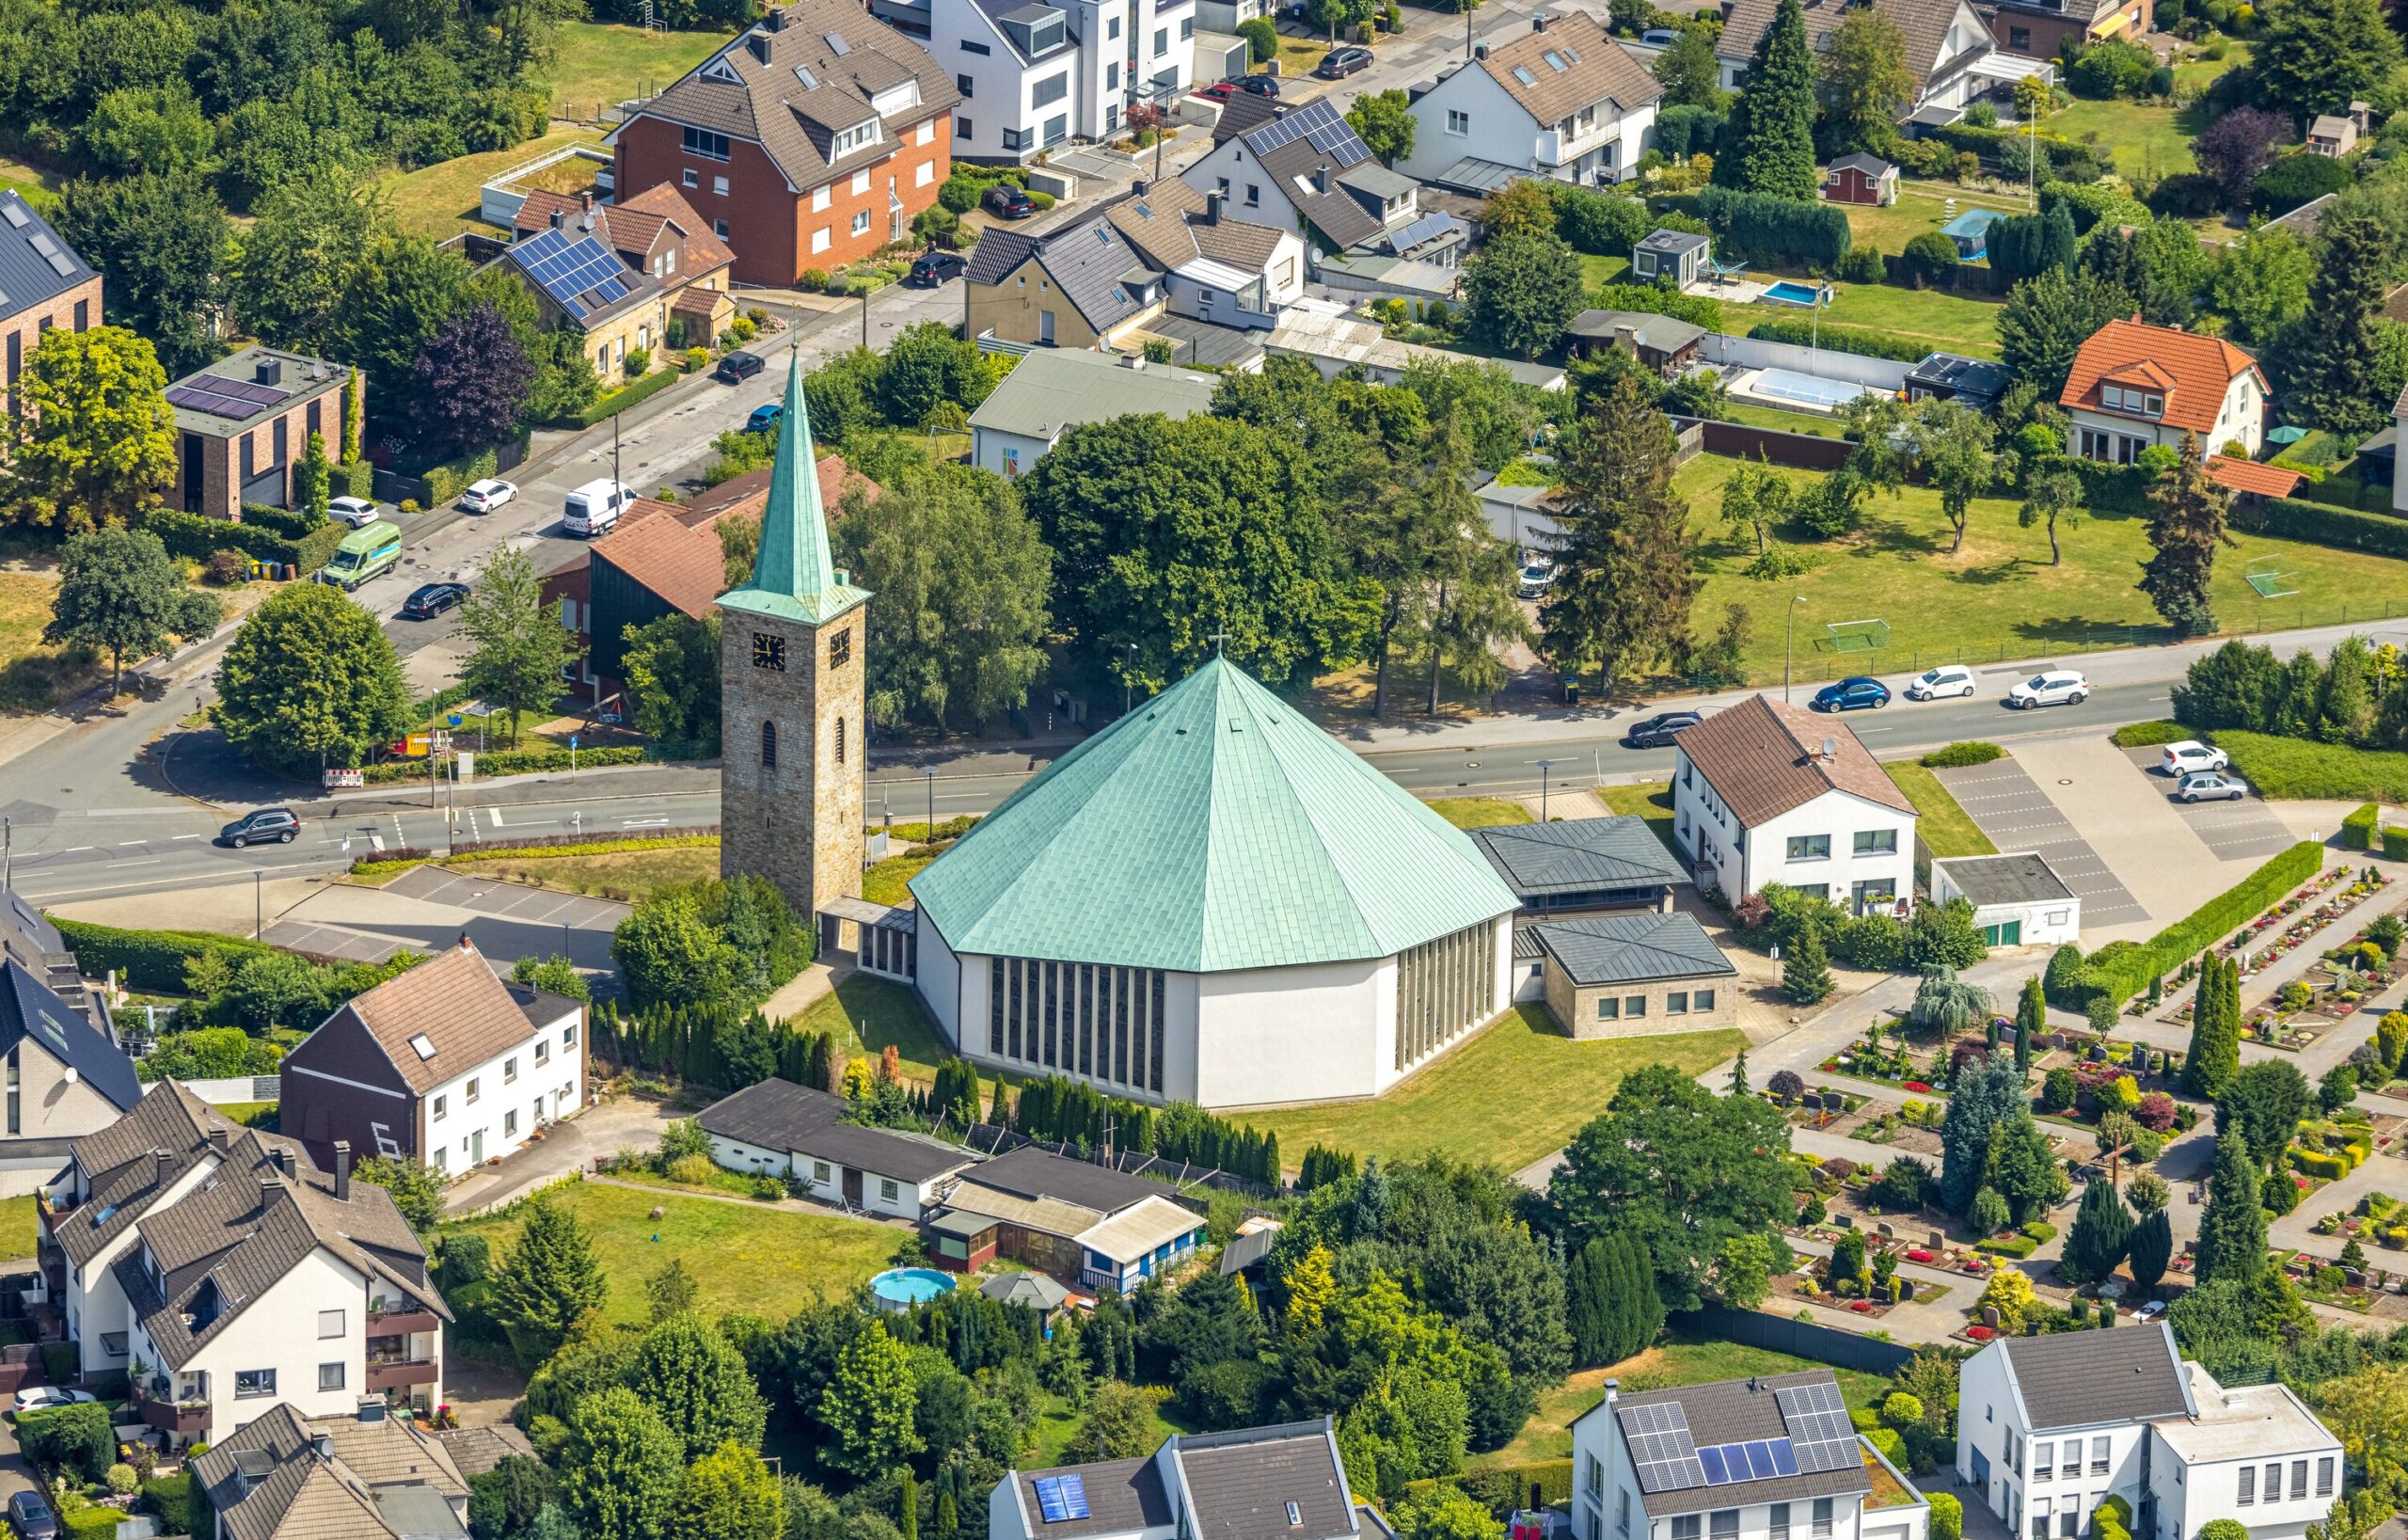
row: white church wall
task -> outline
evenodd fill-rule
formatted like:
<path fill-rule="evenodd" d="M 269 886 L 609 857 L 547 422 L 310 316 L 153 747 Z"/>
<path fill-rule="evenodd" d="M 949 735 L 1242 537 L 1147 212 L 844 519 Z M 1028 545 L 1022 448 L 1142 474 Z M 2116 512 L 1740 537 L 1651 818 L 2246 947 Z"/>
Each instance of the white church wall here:
<path fill-rule="evenodd" d="M 1195 1099 L 1206 1107 L 1275 1103 L 1374 1095 L 1378 1089 L 1383 1022 L 1393 1024 L 1393 960 L 1382 959 L 1203 975 L 1197 1024 L 1202 1054 Z M 1383 1011 L 1382 974 L 1390 976 Z"/>
<path fill-rule="evenodd" d="M 986 1012 L 986 980 L 982 971 L 965 969 L 925 910 L 917 915 L 917 990 L 943 1034 L 959 1052 L 974 1055 L 984 1050 Z"/>

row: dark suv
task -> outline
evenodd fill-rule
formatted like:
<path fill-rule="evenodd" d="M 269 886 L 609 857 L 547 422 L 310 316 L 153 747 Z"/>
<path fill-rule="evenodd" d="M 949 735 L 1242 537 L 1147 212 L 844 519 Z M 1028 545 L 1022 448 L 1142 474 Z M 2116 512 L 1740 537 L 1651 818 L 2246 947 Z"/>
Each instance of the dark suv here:
<path fill-rule="evenodd" d="M 723 357 L 713 372 L 713 377 L 724 383 L 736 384 L 761 373 L 765 366 L 764 360 L 758 356 L 743 351 L 734 351 Z"/>
<path fill-rule="evenodd" d="M 927 251 L 913 261 L 906 279 L 907 283 L 916 287 L 934 288 L 966 271 L 967 261 L 958 253 L 945 251 Z"/>
<path fill-rule="evenodd" d="M 224 826 L 220 832 L 219 840 L 236 849 L 243 849 L 248 844 L 268 842 L 290 843 L 296 837 L 300 820 L 290 808 L 275 807 L 256 810 Z"/>
<path fill-rule="evenodd" d="M 1675 745 L 1678 735 L 1699 724 L 1703 719 L 1699 713 L 1692 711 L 1675 711 L 1657 715 L 1633 724 L 1625 739 L 1627 746 L 1637 749 L 1665 748 Z"/>
<path fill-rule="evenodd" d="M 989 213 L 1007 220 L 1024 219 L 1039 212 L 1032 197 L 1024 188 L 1008 183 L 999 183 L 987 190 L 981 202 Z"/>

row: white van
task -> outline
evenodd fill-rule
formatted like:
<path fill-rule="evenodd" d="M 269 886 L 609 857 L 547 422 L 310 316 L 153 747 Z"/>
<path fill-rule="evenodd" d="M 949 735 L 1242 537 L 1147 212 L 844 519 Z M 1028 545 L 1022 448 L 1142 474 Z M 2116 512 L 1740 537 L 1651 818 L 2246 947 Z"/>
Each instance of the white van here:
<path fill-rule="evenodd" d="M 608 533 L 615 525 L 624 511 L 637 497 L 632 489 L 624 484 L 604 478 L 582 485 L 568 493 L 564 504 L 564 530 L 571 534 L 593 536 Z"/>

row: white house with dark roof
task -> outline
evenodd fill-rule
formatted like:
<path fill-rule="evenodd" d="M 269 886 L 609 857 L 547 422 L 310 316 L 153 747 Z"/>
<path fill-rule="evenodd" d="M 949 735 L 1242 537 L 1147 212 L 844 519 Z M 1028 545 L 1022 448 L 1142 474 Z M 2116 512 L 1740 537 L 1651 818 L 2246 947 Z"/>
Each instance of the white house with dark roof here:
<path fill-rule="evenodd" d="M 1223 326 L 1251 329 L 1271 328 L 1283 310 L 1302 294 L 1306 277 L 1305 242 L 1297 231 L 1240 219 L 1229 213 L 1226 192 L 1201 191 L 1178 179 L 1138 183 L 1132 197 L 1110 205 L 1102 215 L 1163 278 L 1167 313 Z"/>
<path fill-rule="evenodd" d="M 955 109 L 953 157 L 986 164 L 1019 164 L 1072 139 L 1101 140 L 1122 134 L 1127 102 L 1151 87 L 1176 96 L 1193 83 L 1196 0 L 870 0 L 870 13 L 920 40 L 954 78 L 960 99 Z"/>
<path fill-rule="evenodd" d="M 990 1492 L 988 1540 L 1357 1540 L 1363 1530 L 1336 1446 L 1334 1421 L 1323 1420 L 1201 1435 L 1173 1434 L 1149 1456 L 1057 1467 L 1044 1471 L 1009 1470 Z"/>
<path fill-rule="evenodd" d="M 1532 954 L 1541 995 L 1565 1030 L 1577 1040 L 1692 1031 L 1735 1024 L 1739 998 L 1735 968 L 1690 913 L 1674 912 L 1588 915 L 1544 920 L 1516 930 L 1516 957 Z"/>
<path fill-rule="evenodd" d="M 919 1134 L 862 1126 L 847 1121 L 848 1102 L 830 1093 L 773 1078 L 736 1092 L 702 1111 L 697 1118 L 717 1164 L 733 1170 L 800 1180 L 816 1199 L 847 1208 L 917 1221 L 978 1157 L 961 1147 Z"/>
<path fill-rule="evenodd" d="M 2038 1540 L 2084 1534 L 2099 1506 L 2114 1496 L 2130 1505 L 2132 1534 L 2162 1540 L 2194 1540 L 2210 1520 L 2226 1516 L 2246 1525 L 2255 1540 L 2300 1540 L 2309 1524 L 2324 1520 L 2341 1491 L 2345 1467 L 2339 1443 L 2289 1389 L 2278 1384 L 2225 1389 L 2201 1366 L 2181 1360 L 2170 1326 L 2162 1322 L 2120 1330 L 1996 1339 L 1966 1360 L 1960 1371 L 1956 1479 L 2016 1535 Z"/>
<path fill-rule="evenodd" d="M 63 938 L 48 921 L 11 892 L 0 890 L 0 1058 L 6 1064 L 6 1118 L 0 1128 L 0 1197 L 24 1197 L 50 1184 L 71 1155 L 75 1140 L 112 1124 L 142 1100 L 143 1088 L 104 1006 L 82 977 Z"/>
<path fill-rule="evenodd" d="M 1624 1394 L 1609 1379 L 1605 1399 L 1573 1421 L 1573 1540 L 1927 1540 L 1930 1505 L 1906 1477 L 1855 1434 L 1832 1372 L 1814 1371 Z"/>
<path fill-rule="evenodd" d="M 1933 861 L 1929 887 L 1935 903 L 1961 897 L 1972 906 L 1974 922 L 1989 946 L 2052 945 L 2077 941 L 2081 924 L 2081 898 L 2040 853 L 2029 851 Z"/>
<path fill-rule="evenodd" d="M 1734 901 L 1775 881 L 1861 913 L 1911 902 L 1916 810 L 1846 724 L 1758 694 L 1712 715 L 1678 738 L 1672 779 L 1675 843 L 1687 858 L 1699 886 L 1716 888 Z"/>
<path fill-rule="evenodd" d="M 466 1536 L 470 1477 L 483 1471 L 463 1469 L 447 1436 L 420 1428 L 408 1419 L 387 1416 L 382 1403 L 371 1400 L 345 1415 L 303 1416 L 288 1405 L 277 1405 L 215 1443 L 193 1460 L 193 1473 L 209 1498 L 216 1540 L 325 1540 L 329 1537 L 389 1537 L 393 1540 L 459 1540 Z"/>
<path fill-rule="evenodd" d="M 1652 137 L 1663 88 L 1647 68 L 1608 34 L 1596 17 L 1578 11 L 1558 16 L 1536 14 L 1529 33 L 1500 43 L 1475 42 L 1471 60 L 1452 66 L 1433 85 L 1416 88 L 1411 108 L 1417 126 L 1413 150 L 1399 168 L 1416 179 L 1465 192 L 1489 193 L 1518 177 L 1535 177 L 1587 184 L 1617 183 L 1632 176 Z"/>
<path fill-rule="evenodd" d="M 1906 43 L 1904 60 L 1915 92 L 1900 118 L 1920 124 L 1941 125 L 1956 121 L 1973 100 L 2027 73 L 2052 80 L 2054 67 L 2039 60 L 1999 55 L 1988 25 L 1970 0 L 1870 0 L 1875 10 L 1896 25 Z M 1715 48 L 1725 89 L 1737 89 L 1778 8 L 1778 0 L 1735 0 Z M 1809 46 L 1819 53 L 1831 47 L 1831 39 L 1852 8 L 1844 0 L 1805 0 L 1803 11 Z"/>
<path fill-rule="evenodd" d="M 1417 181 L 1379 164 L 1329 97 L 1295 103 L 1242 92 L 1229 98 L 1213 128 L 1213 149 L 1180 173 L 1186 184 L 1200 194 L 1219 193 L 1228 213 L 1238 220 L 1286 232 L 1308 231 L 1322 251 L 1362 258 L 1403 259 L 1448 268 L 1454 265 L 1469 234 L 1462 221 L 1449 214 L 1422 208 Z"/>

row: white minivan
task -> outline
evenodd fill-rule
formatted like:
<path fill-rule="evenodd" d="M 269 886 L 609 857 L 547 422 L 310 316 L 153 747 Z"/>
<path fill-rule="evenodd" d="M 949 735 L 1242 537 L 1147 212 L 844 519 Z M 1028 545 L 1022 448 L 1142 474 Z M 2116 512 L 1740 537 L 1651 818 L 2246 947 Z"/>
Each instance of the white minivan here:
<path fill-rule="evenodd" d="M 603 478 L 572 490 L 565 498 L 563 526 L 568 534 L 594 536 L 609 532 L 615 525 L 624 511 L 637 498 L 632 489 L 624 484 Z"/>

